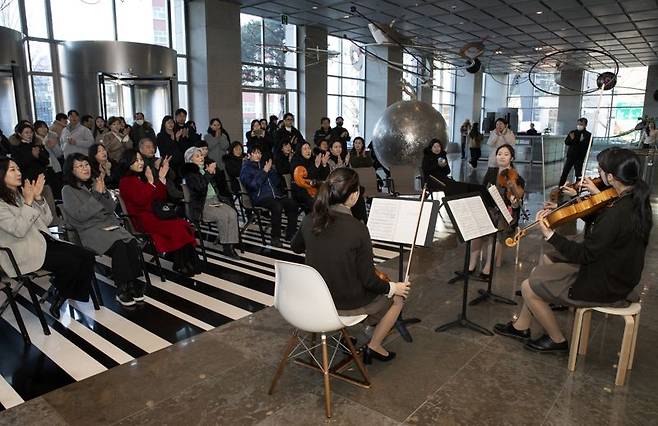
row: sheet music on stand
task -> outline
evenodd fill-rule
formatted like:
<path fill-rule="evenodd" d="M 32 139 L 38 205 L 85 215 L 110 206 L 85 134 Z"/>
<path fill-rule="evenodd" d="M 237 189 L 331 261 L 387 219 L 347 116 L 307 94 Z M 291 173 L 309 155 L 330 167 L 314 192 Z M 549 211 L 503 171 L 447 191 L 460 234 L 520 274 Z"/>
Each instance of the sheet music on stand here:
<path fill-rule="evenodd" d="M 371 238 L 375 240 L 403 244 L 412 244 L 421 205 L 420 201 L 412 199 L 396 198 L 383 198 L 373 197 L 370 209 L 367 225 Z M 425 201 L 416 238 L 416 245 L 423 246 L 428 246 L 432 244 L 438 212 L 438 202 Z"/>
<path fill-rule="evenodd" d="M 496 185 L 491 185 L 488 189 L 488 191 L 496 205 L 498 209 L 501 213 L 503 217 L 509 225 L 513 220 L 513 218 L 502 197 Z"/>
<path fill-rule="evenodd" d="M 449 197 L 443 199 L 446 208 L 460 239 L 465 242 L 496 233 L 497 229 L 492 220 L 482 198 L 481 192 L 475 192 Z"/>

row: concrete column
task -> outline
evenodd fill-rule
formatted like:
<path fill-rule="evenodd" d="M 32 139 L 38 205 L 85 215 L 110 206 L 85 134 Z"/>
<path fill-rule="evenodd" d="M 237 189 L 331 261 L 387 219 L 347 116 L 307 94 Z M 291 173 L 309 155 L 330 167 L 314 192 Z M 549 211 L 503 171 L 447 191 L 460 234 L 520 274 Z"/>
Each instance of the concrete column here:
<path fill-rule="evenodd" d="M 652 65 L 648 67 L 647 82 L 646 86 L 644 104 L 643 115 L 647 115 L 650 117 L 658 117 L 658 101 L 654 98 L 654 94 L 658 89 L 658 65 Z"/>
<path fill-rule="evenodd" d="M 581 115 L 581 109 L 582 95 L 573 95 L 574 91 L 578 92 L 582 90 L 583 70 L 562 70 L 560 76 L 561 86 L 559 92 L 560 94 L 558 104 L 557 129 L 553 129 L 554 134 L 560 135 L 565 134 L 574 127 L 576 121 Z"/>
<path fill-rule="evenodd" d="M 453 130 L 452 128 L 451 140 L 456 142 L 460 140 L 460 126 L 467 118 L 473 123 L 480 121 L 480 113 L 482 106 L 482 87 L 483 71 L 479 70 L 476 74 L 472 74 L 465 72 L 463 76 L 456 77 L 455 108 L 455 116 Z"/>
<path fill-rule="evenodd" d="M 368 55 L 366 58 L 366 106 L 365 129 L 367 138 L 371 136 L 376 123 L 382 115 L 385 109 L 390 105 L 402 99 L 402 88 L 400 82 L 402 78 L 402 72 L 391 68 L 387 64 Z M 400 48 L 390 47 L 375 46 L 367 48 L 371 51 L 382 58 L 395 63 L 402 63 L 402 51 Z"/>
<path fill-rule="evenodd" d="M 205 128 L 209 118 L 219 117 L 227 130 L 235 140 L 241 140 L 242 126 L 241 58 L 240 5 L 229 1 L 213 0 L 193 0 L 188 3 L 189 52 L 190 117 L 197 121 L 199 128 Z"/>
<path fill-rule="evenodd" d="M 319 64 L 316 57 L 298 56 L 299 117 L 297 117 L 298 126 L 307 140 L 312 141 L 314 133 L 320 126 L 320 118 L 327 115 L 327 69 L 326 54 L 319 53 L 320 59 Z M 300 26 L 298 30 L 298 46 L 308 48 L 317 48 L 321 50 L 327 50 L 327 29 L 308 26 Z"/>

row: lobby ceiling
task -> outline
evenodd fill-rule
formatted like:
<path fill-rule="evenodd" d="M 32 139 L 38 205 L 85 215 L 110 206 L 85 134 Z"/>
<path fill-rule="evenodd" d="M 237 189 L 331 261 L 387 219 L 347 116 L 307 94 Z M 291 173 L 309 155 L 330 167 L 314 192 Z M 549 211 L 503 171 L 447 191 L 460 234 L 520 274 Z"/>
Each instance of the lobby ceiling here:
<path fill-rule="evenodd" d="M 432 46 L 453 59 L 458 58 L 457 52 L 467 43 L 484 40 L 485 52 L 480 58 L 488 72 L 524 72 L 544 56 L 558 50 L 573 49 L 586 49 L 603 50 L 616 58 L 621 68 L 658 64 L 658 0 L 553 0 L 532 1 L 506 0 L 442 0 L 434 1 L 412 0 L 358 0 L 351 2 L 324 0 L 288 0 L 284 1 L 242 0 L 241 12 L 281 21 L 281 15 L 287 15 L 291 24 L 326 27 L 330 35 L 343 36 L 365 43 L 375 43 L 364 19 L 350 12 L 352 6 L 373 20 L 387 25 L 395 19 L 394 28 L 401 34 L 412 39 L 413 43 Z M 608 57 L 594 53 L 575 52 L 559 56 L 563 65 L 592 69 L 609 68 L 613 63 Z M 548 72 L 555 63 L 542 63 Z"/>

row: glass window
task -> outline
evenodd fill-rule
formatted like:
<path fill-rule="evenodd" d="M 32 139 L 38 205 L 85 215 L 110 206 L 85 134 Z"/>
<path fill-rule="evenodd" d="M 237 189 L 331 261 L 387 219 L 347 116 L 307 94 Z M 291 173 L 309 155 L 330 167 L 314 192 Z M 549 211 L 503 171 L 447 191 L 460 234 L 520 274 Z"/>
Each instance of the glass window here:
<path fill-rule="evenodd" d="M 280 93 L 268 93 L 266 97 L 267 101 L 266 110 L 265 116 L 275 115 L 280 118 L 287 112 L 286 99 L 286 94 Z"/>
<path fill-rule="evenodd" d="M 179 96 L 178 103 L 178 108 L 183 108 L 187 110 L 189 110 L 188 96 L 188 88 L 187 84 L 180 84 L 179 82 L 178 87 L 178 98 Z"/>
<path fill-rule="evenodd" d="M 25 0 L 26 15 L 28 30 L 28 35 L 31 37 L 36 37 L 47 38 L 48 34 L 44 2 L 44 0 Z"/>
<path fill-rule="evenodd" d="M 52 65 L 50 53 L 50 47 L 49 43 L 30 41 L 29 44 L 30 56 L 32 71 L 45 72 L 52 72 Z"/>
<path fill-rule="evenodd" d="M 177 73 L 179 82 L 186 82 L 187 80 L 187 59 L 183 57 L 178 57 L 177 60 Z"/>
<path fill-rule="evenodd" d="M 120 1 L 115 2 L 116 6 L 117 26 L 117 36 L 119 41 L 130 41 L 169 46 L 168 31 L 168 22 L 166 8 L 166 0 L 132 0 L 128 2 Z"/>
<path fill-rule="evenodd" d="M 59 0 L 51 2 L 54 38 L 60 40 L 115 40 L 113 20 L 112 0 L 96 0 L 93 2 L 84 2 L 77 0 Z"/>
<path fill-rule="evenodd" d="M 241 42 L 242 62 L 261 63 L 263 55 L 262 48 L 263 41 L 262 38 L 262 18 L 245 14 L 241 14 Z"/>
<path fill-rule="evenodd" d="M 263 93 L 253 92 L 242 92 L 243 123 L 243 134 L 250 130 L 250 124 L 252 120 L 262 118 L 263 110 Z"/>
<path fill-rule="evenodd" d="M 453 130 L 455 127 L 454 119 L 456 84 L 455 71 L 449 64 L 439 61 L 434 61 L 433 68 L 433 83 L 435 86 L 432 91 L 432 104 L 436 110 L 440 112 L 446 122 L 448 137 L 453 140 Z"/>
<path fill-rule="evenodd" d="M 242 65 L 242 86 L 263 86 L 263 68 L 258 66 Z"/>
<path fill-rule="evenodd" d="M 20 14 L 18 0 L 0 0 L 0 26 L 8 27 L 14 30 L 22 32 L 21 25 Z"/>
<path fill-rule="evenodd" d="M 185 16 L 185 5 L 184 0 L 170 0 L 172 23 L 172 39 L 173 43 L 172 48 L 176 50 L 180 54 L 186 54 Z"/>
<path fill-rule="evenodd" d="M 54 98 L 53 79 L 51 76 L 36 76 L 32 76 L 32 82 L 34 94 L 35 112 L 36 119 L 45 121 L 46 123 L 50 123 L 54 120 L 55 102 Z"/>
<path fill-rule="evenodd" d="M 292 25 L 285 25 L 273 20 L 263 20 L 264 40 L 264 63 L 284 67 L 296 67 L 296 53 L 285 49 L 296 46 L 296 27 Z"/>
<path fill-rule="evenodd" d="M 338 116 L 342 116 L 344 120 L 344 127 L 349 131 L 352 138 L 359 136 L 365 137 L 364 128 L 365 106 L 365 63 L 364 56 L 359 47 L 350 41 L 336 37 L 328 36 L 327 42 L 330 53 L 327 65 L 328 78 L 327 82 L 328 86 L 327 108 L 328 116 L 332 121 Z"/>
<path fill-rule="evenodd" d="M 535 88 L 525 75 L 521 74 L 508 74 L 508 88 L 507 107 L 518 109 L 518 132 L 522 132 L 528 129 L 532 122 L 540 133 L 549 128 L 551 132 L 556 129 L 557 119 L 557 110 L 560 96 L 547 94 Z M 557 74 L 553 73 L 534 73 L 532 78 L 535 85 L 540 88 L 547 91 L 558 93 L 560 89 L 556 81 Z"/>
<path fill-rule="evenodd" d="M 639 120 L 643 116 L 644 96 L 647 78 L 648 67 L 636 67 L 632 68 L 621 68 L 618 73 L 616 86 L 611 90 L 602 91 L 597 90 L 582 96 L 582 115 L 590 121 L 588 128 L 596 137 L 616 137 L 627 142 L 636 141 L 639 136 L 638 132 L 632 132 Z M 583 76 L 583 90 L 596 88 L 596 80 L 600 72 L 609 70 L 587 70 Z M 595 121 L 599 98 L 601 107 Z"/>

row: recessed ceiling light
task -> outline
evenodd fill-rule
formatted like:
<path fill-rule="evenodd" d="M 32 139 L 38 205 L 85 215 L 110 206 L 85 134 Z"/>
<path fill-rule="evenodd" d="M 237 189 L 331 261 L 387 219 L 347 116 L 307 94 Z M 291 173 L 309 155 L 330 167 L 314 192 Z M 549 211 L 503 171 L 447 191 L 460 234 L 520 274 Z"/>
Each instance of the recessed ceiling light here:
<path fill-rule="evenodd" d="M 317 6 L 313 6 L 312 8 L 313 10 L 317 10 L 319 8 Z"/>
<path fill-rule="evenodd" d="M 501 50 L 496 50 L 495 53 L 497 55 L 499 55 L 503 53 Z"/>
<path fill-rule="evenodd" d="M 540 51 L 544 48 L 542 47 L 535 47 L 534 50 L 536 51 Z"/>
<path fill-rule="evenodd" d="M 464 23 L 464 21 L 460 21 L 459 24 L 459 25 L 463 25 Z"/>
<path fill-rule="evenodd" d="M 350 15 L 344 15 L 343 18 L 346 19 L 350 18 Z"/>
<path fill-rule="evenodd" d="M 536 14 L 539 15 L 543 13 L 543 11 L 536 11 Z"/>

